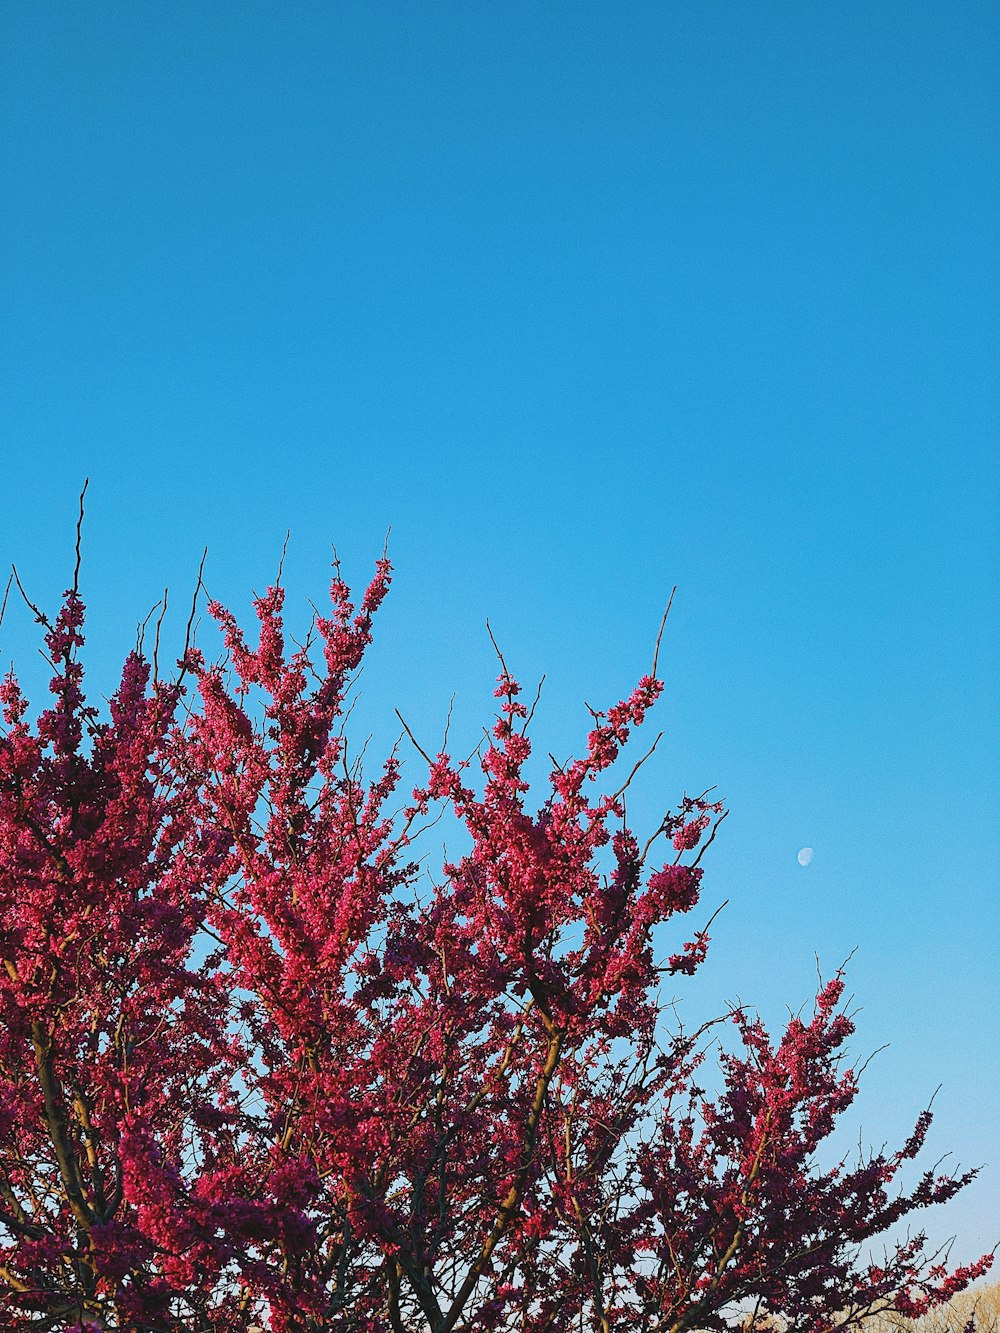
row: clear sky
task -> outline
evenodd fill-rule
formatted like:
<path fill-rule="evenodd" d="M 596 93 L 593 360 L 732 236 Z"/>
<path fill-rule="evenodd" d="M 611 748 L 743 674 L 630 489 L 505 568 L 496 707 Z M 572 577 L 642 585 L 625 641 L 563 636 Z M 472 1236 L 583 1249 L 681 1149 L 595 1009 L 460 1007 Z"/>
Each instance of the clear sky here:
<path fill-rule="evenodd" d="M 76 494 L 91 476 L 83 589 L 92 608 L 92 679 L 102 689 L 164 583 L 184 602 L 205 543 L 209 590 L 239 606 L 273 574 L 288 527 L 290 606 L 303 625 L 324 591 L 331 541 L 361 583 L 390 529 L 398 578 L 367 673 L 362 717 L 384 747 L 394 738 L 393 705 L 431 739 L 457 692 L 455 733 L 476 739 L 494 674 L 485 618 L 526 680 L 548 672 L 537 743 L 565 755 L 587 728 L 582 702 L 611 703 L 646 667 L 669 588 L 679 585 L 664 648 L 666 737 L 632 810 L 647 825 L 673 795 L 717 783 L 734 811 L 709 855 L 708 906 L 728 898 L 703 975 L 684 990 L 691 1013 L 738 994 L 778 1020 L 845 956 L 860 1005 L 858 1053 L 892 1042 L 870 1068 L 856 1123 L 868 1143 L 899 1139 L 940 1082 L 932 1149 L 991 1167 L 967 1195 L 927 1223 L 967 1256 L 1000 1240 L 997 757 L 998 141 L 1000 11 L 993 2 L 659 3 L 278 2 L 48 3 L 8 6 L 2 24 L 0 559 L 16 561 L 34 598 L 52 604 L 71 573 Z M 12 609 L 0 637 L 0 667 L 32 658 L 28 616 Z"/>

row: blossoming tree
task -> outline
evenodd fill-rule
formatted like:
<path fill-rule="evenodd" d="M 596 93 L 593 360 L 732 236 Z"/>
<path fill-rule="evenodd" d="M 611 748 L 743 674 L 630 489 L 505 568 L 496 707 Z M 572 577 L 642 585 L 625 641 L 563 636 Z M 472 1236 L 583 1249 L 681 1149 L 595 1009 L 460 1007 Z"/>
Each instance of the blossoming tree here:
<path fill-rule="evenodd" d="M 866 1244 L 915 1210 L 947 1200 L 973 1176 L 926 1173 L 904 1191 L 895 1178 L 924 1144 L 928 1112 L 899 1150 L 824 1169 L 815 1154 L 856 1094 L 839 973 L 821 987 L 812 1012 L 775 1037 L 741 1009 L 689 1034 L 667 1024 L 658 991 L 662 977 L 690 978 L 707 952 L 707 931 L 675 931 L 701 897 L 702 855 L 725 811 L 707 798 L 682 800 L 644 844 L 627 825 L 613 763 L 662 690 L 654 669 L 625 701 L 596 716 L 579 758 L 555 769 L 543 793 L 528 791 L 529 713 L 502 659 L 494 729 L 470 764 L 413 752 L 424 776 L 405 794 L 396 753 L 367 781 L 345 745 L 345 692 L 366 648 L 391 572 L 383 560 L 356 611 L 340 573 L 304 647 L 287 647 L 280 585 L 254 603 L 259 626 L 251 644 L 230 611 L 209 602 L 227 649 L 215 663 L 189 644 L 169 681 L 137 649 L 103 715 L 83 695 L 83 607 L 76 579 L 54 619 L 36 612 L 52 667 L 51 696 L 35 720 L 13 674 L 0 687 L 0 1326 L 15 1333 L 37 1329 L 235 1333 L 250 1329 L 417 1333 L 724 1330 L 767 1318 L 809 1333 L 853 1324 L 879 1309 L 919 1315 L 984 1272 L 988 1258 L 950 1272 L 918 1232 L 873 1263 Z M 417 866 L 420 829 L 442 804 L 458 819 L 465 849 L 431 876 Z M 716 1094 L 702 1091 L 709 1040 L 723 1033 Z"/>

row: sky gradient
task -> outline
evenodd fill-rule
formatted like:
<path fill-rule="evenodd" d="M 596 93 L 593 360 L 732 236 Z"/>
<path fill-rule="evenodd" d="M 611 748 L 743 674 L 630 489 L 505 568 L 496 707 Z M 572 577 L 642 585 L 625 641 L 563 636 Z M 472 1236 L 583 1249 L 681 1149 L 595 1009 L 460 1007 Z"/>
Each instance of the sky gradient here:
<path fill-rule="evenodd" d="M 668 695 L 657 711 L 666 735 L 631 808 L 644 827 L 678 794 L 716 784 L 733 811 L 707 859 L 707 909 L 728 898 L 704 972 L 682 992 L 692 1015 L 739 995 L 776 1023 L 813 994 L 816 959 L 828 974 L 857 946 L 848 977 L 860 1005 L 858 1053 L 892 1042 L 869 1069 L 852 1136 L 898 1142 L 940 1082 L 930 1153 L 990 1165 L 979 1182 L 927 1225 L 966 1258 L 1000 1240 L 997 713 L 998 157 L 998 10 L 992 3 L 658 4 L 271 3 L 41 3 L 9 9 L 0 35 L 3 208 L 0 214 L 0 561 L 15 561 L 34 600 L 51 606 L 70 577 L 77 493 L 89 475 L 83 590 L 90 609 L 90 680 L 103 692 L 162 586 L 186 604 L 203 545 L 209 591 L 241 610 L 274 574 L 287 528 L 290 618 L 304 626 L 327 581 L 331 541 L 359 585 L 388 538 L 398 576 L 365 674 L 359 722 L 383 749 L 396 737 L 393 707 L 435 741 L 455 692 L 453 734 L 475 744 L 495 675 L 487 616 L 514 672 L 532 683 L 546 672 L 537 748 L 567 754 L 587 731 L 584 703 L 613 703 L 648 666 L 663 604 L 678 585 L 662 652 Z M 30 616 L 12 605 L 0 636 L 0 663 L 34 671 Z"/>

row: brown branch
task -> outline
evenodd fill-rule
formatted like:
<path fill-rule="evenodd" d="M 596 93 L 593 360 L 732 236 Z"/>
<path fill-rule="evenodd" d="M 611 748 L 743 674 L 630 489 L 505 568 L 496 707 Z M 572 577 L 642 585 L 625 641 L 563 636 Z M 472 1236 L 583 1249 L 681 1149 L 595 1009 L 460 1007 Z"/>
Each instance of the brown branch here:
<path fill-rule="evenodd" d="M 769 1142 L 768 1130 L 771 1118 L 770 1110 L 765 1118 L 764 1131 L 740 1193 L 741 1218 L 736 1227 L 731 1242 L 723 1253 L 716 1261 L 714 1273 L 704 1296 L 671 1326 L 670 1333 L 683 1333 L 686 1329 L 697 1327 L 697 1322 L 705 1312 L 711 1312 L 710 1302 L 717 1292 L 726 1268 L 739 1249 L 745 1233 L 746 1213 L 750 1192 L 759 1173 L 765 1148 Z"/>
<path fill-rule="evenodd" d="M 60 1106 L 61 1089 L 52 1062 L 52 1043 L 40 1020 L 33 1020 L 31 1026 L 32 1043 L 36 1057 L 36 1071 L 44 1102 L 44 1117 L 54 1149 L 66 1197 L 75 1218 L 88 1233 L 97 1220 L 85 1197 L 79 1172 L 79 1168 L 65 1124 Z"/>
<path fill-rule="evenodd" d="M 387 1257 L 385 1261 L 387 1276 L 387 1316 L 393 1333 L 406 1333 L 401 1317 L 399 1299 L 400 1293 L 400 1283 L 402 1270 L 398 1261 Z"/>
<path fill-rule="evenodd" d="M 493 1253 L 519 1208 L 533 1160 L 538 1131 L 550 1083 L 558 1067 L 565 1037 L 563 1032 L 555 1030 L 550 1037 L 545 1063 L 538 1077 L 532 1106 L 526 1123 L 522 1157 L 514 1181 L 499 1207 L 493 1226 L 452 1303 L 444 1322 L 434 1327 L 434 1333 L 452 1333 L 471 1294 L 489 1266 Z"/>

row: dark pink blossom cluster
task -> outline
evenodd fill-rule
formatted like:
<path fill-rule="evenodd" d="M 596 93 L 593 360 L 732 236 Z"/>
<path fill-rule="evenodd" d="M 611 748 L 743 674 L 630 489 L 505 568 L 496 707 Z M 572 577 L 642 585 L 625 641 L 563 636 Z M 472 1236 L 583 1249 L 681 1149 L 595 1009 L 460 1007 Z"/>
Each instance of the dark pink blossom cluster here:
<path fill-rule="evenodd" d="M 746 1011 L 733 1011 L 717 1095 L 703 1092 L 706 1033 L 670 1033 L 662 978 L 692 976 L 707 954 L 708 927 L 677 933 L 702 896 L 701 854 L 725 813 L 720 803 L 686 797 L 641 847 L 609 770 L 663 689 L 652 675 L 605 714 L 597 714 L 581 757 L 556 767 L 541 794 L 528 784 L 530 713 L 505 667 L 498 682 L 499 715 L 474 761 L 436 755 L 411 794 L 399 794 L 402 766 L 394 751 L 370 780 L 348 747 L 345 699 L 391 575 L 384 560 L 357 609 L 338 571 L 329 608 L 300 647 L 285 635 L 281 586 L 256 599 L 256 643 L 222 605 L 209 603 L 226 649 L 219 662 L 189 648 L 169 683 L 132 653 L 104 717 L 83 696 L 83 606 L 75 586 L 43 636 L 53 671 L 49 700 L 34 724 L 16 678 L 0 683 L 0 1328 L 161 1333 L 344 1332 L 662 1333 L 739 1327 L 747 1303 L 807 1333 L 857 1321 L 876 1309 L 919 1315 L 977 1278 L 989 1258 L 949 1272 L 918 1235 L 895 1245 L 881 1266 L 866 1259 L 866 1244 L 917 1209 L 947 1200 L 973 1177 L 926 1174 L 908 1191 L 893 1184 L 925 1142 L 928 1114 L 900 1150 L 821 1169 L 816 1153 L 856 1094 L 839 975 L 821 989 L 810 1019 L 794 1018 L 776 1040 Z M 419 834 L 442 804 L 461 825 L 464 851 L 428 875 Z M 674 861 L 649 865 L 657 835 L 673 843 Z"/>

